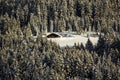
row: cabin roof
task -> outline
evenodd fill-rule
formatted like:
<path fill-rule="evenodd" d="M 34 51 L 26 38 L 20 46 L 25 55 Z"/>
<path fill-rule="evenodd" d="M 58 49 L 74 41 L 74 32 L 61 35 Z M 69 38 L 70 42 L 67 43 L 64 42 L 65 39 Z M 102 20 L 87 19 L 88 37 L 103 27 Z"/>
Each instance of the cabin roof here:
<path fill-rule="evenodd" d="M 52 32 L 54 33 L 50 33 L 45 37 L 49 38 L 53 38 L 64 37 L 72 37 L 73 34 L 72 33 L 60 32 Z"/>
<path fill-rule="evenodd" d="M 50 38 L 58 38 L 63 37 L 63 36 L 57 33 L 53 32 L 54 33 L 50 33 L 45 37 Z"/>

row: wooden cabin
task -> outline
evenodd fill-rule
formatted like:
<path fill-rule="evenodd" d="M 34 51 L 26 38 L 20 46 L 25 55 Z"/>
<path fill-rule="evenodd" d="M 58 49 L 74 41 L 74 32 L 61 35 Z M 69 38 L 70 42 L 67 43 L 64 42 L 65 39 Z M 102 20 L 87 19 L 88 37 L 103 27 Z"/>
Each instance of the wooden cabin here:
<path fill-rule="evenodd" d="M 51 33 L 46 36 L 48 38 L 61 38 L 62 36 L 60 34 L 56 33 Z"/>

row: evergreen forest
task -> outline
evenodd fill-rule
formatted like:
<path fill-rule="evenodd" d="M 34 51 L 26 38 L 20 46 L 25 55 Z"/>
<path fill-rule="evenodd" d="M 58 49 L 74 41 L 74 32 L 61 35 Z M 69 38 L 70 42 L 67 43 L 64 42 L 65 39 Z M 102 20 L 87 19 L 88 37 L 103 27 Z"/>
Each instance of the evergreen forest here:
<path fill-rule="evenodd" d="M 120 0 L 0 0 L 0 80 L 120 80 Z M 65 31 L 76 32 L 79 34 L 89 31 L 100 32 L 106 34 L 103 36 L 100 35 L 97 45 L 93 45 L 89 38 L 85 46 L 82 44 L 75 44 L 72 48 L 68 46 L 62 49 L 61 49 L 59 45 L 42 37 L 42 35 L 48 32 L 63 32 Z M 34 36 L 37 36 L 36 40 L 35 40 Z"/>

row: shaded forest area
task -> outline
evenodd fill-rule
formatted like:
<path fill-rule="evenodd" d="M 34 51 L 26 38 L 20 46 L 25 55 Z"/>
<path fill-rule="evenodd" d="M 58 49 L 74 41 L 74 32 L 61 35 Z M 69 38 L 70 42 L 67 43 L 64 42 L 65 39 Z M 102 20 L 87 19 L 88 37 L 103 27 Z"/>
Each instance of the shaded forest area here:
<path fill-rule="evenodd" d="M 120 1 L 118 0 L 61 0 L 0 0 L 0 79 L 3 80 L 86 80 L 84 79 L 93 80 L 120 80 Z M 79 34 L 83 32 L 90 31 L 102 32 L 106 36 L 99 36 L 99 40 L 97 45 L 95 47 L 88 38 L 87 46 L 83 46 L 83 44 L 77 44 L 72 48 L 67 47 L 61 50 L 59 46 L 55 43 L 42 38 L 41 35 L 47 32 L 52 32 L 55 31 L 75 31 Z M 38 36 L 35 42 L 34 38 L 36 35 Z"/>

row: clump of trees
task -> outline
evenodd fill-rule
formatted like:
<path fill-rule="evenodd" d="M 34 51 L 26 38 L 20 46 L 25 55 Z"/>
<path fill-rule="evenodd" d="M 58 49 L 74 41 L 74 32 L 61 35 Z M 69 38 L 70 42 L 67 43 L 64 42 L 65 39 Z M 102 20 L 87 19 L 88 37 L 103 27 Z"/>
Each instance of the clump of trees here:
<path fill-rule="evenodd" d="M 16 25 L 19 25 L 21 28 L 23 32 L 24 30 L 25 29 L 23 28 L 28 27 L 32 29 L 32 34 L 35 35 L 42 32 L 43 34 L 47 32 L 60 31 L 76 31 L 79 33 L 86 31 L 97 31 L 107 33 L 107 32 L 112 33 L 113 31 L 118 32 L 120 32 L 120 28 L 119 11 L 119 4 L 120 4 L 119 0 L 112 0 L 114 1 L 108 0 L 105 1 L 101 0 L 98 1 L 94 0 L 58 0 L 60 1 L 54 0 L 50 0 L 52 1 L 46 0 L 25 0 L 27 1 L 21 0 L 16 0 L 12 1 L 6 0 L 7 1 L 1 0 L 0 3 L 0 13 L 1 17 L 5 17 L 10 20 L 12 19 L 16 22 L 14 23 L 20 23 Z M 4 23 L 2 21 L 1 23 L 2 27 Z"/>
<path fill-rule="evenodd" d="M 59 45 L 50 41 L 45 41 L 40 37 L 36 39 L 36 41 L 32 38 L 20 40 L 10 39 L 6 38 L 2 38 L 2 42 L 3 41 L 5 42 L 1 44 L 5 45 L 1 47 L 0 54 L 0 79 L 5 80 L 9 79 L 10 80 L 28 79 L 32 80 L 47 79 L 57 80 L 70 79 L 76 80 L 83 79 L 97 80 L 96 79 L 104 80 L 108 79 L 109 80 L 111 79 L 118 80 L 120 79 L 120 55 L 119 48 L 116 48 L 117 46 L 113 48 L 116 42 L 113 42 L 110 46 L 107 51 L 106 48 L 99 47 L 99 45 L 95 46 L 91 45 L 89 41 L 88 42 L 86 45 L 86 47 L 81 47 L 81 45 L 76 45 L 75 47 L 71 48 L 67 47 L 63 49 L 60 49 Z M 98 50 L 97 46 L 98 47 L 100 48 Z M 92 46 L 92 50 L 91 48 L 90 46 Z"/>
<path fill-rule="evenodd" d="M 119 37 L 120 32 L 119 5 L 120 4 L 119 0 L 105 0 L 107 1 L 99 0 L 100 1 L 92 0 L 12 0 L 14 1 L 6 0 L 0 0 L 0 79 L 3 80 L 21 80 L 19 79 L 26 80 L 42 80 L 40 79 L 47 80 L 65 80 L 63 79 L 70 80 L 68 79 L 77 80 L 83 79 L 98 80 L 120 80 L 120 35 Z M 47 32 L 52 32 L 55 31 L 76 31 L 79 33 L 87 31 L 94 31 L 103 32 L 106 36 L 99 36 L 99 40 L 96 46 L 93 46 L 91 41 L 89 39 L 85 46 L 82 44 L 76 44 L 73 48 L 66 47 L 62 50 L 55 42 L 48 41 L 44 38 L 42 38 L 42 34 L 44 34 Z M 37 38 L 34 37 L 37 35 Z"/>

